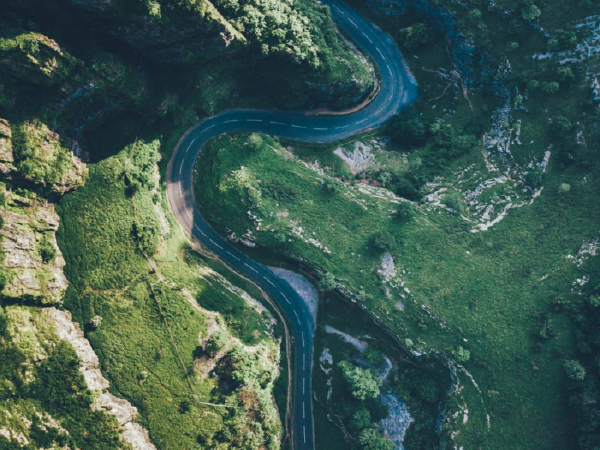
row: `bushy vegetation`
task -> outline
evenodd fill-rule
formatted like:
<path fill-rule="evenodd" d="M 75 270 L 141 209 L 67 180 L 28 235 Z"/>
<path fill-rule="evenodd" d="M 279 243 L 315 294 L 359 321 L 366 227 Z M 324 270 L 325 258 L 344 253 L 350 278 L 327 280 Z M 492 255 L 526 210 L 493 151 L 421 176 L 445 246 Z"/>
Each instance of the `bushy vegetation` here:
<path fill-rule="evenodd" d="M 1 417 L 0 423 L 19 434 L 23 425 L 19 423 L 21 415 L 31 422 L 31 426 L 23 431 L 30 442 L 24 447 L 14 439 L 8 439 L 6 435 L 0 435 L 0 447 L 8 449 L 17 448 L 48 448 L 52 446 L 86 448 L 99 450 L 108 448 L 121 449 L 129 448 L 120 439 L 120 432 L 116 418 L 104 411 L 91 409 L 93 398 L 80 371 L 80 363 L 71 345 L 61 340 L 55 335 L 51 325 L 36 308 L 0 306 L 0 403 L 0 407 L 8 413 L 15 415 L 16 423 L 7 423 L 7 417 Z M 56 420 L 56 425 L 48 426 L 48 416 Z M 26 333 L 28 337 L 24 340 L 19 333 Z M 36 357 L 41 351 L 44 358 Z M 27 327 L 28 333 L 19 327 Z"/>
<path fill-rule="evenodd" d="M 36 183 L 51 186 L 60 182 L 73 167 L 69 151 L 56 139 L 46 125 L 38 121 L 24 123 L 18 126 L 13 127 L 13 153 L 16 167 L 22 175 Z"/>
<path fill-rule="evenodd" d="M 116 155 L 92 166 L 86 186 L 63 198 L 60 203 L 61 224 L 59 242 L 67 261 L 66 272 L 70 285 L 64 305 L 73 312 L 74 318 L 86 329 L 88 338 L 100 357 L 102 368 L 115 390 L 139 408 L 141 421 L 158 447 L 200 448 L 278 448 L 281 426 L 271 396 L 278 363 L 276 345 L 271 339 L 270 320 L 244 302 L 240 296 L 227 288 L 227 281 L 184 245 L 180 232 L 165 234 L 158 222 L 156 207 L 163 205 L 153 175 L 160 143 L 139 140 Z M 228 348 L 235 354 L 244 354 L 245 349 L 220 321 L 221 331 L 211 337 L 207 333 L 207 316 L 194 307 L 194 297 L 202 307 L 219 306 L 227 323 L 246 322 L 246 326 L 232 327 L 234 334 L 259 346 L 260 356 L 253 354 L 252 373 L 229 387 L 219 381 L 224 365 L 219 363 L 212 373 L 209 360 Z M 150 218 L 154 224 L 151 228 L 152 245 L 149 249 L 147 237 L 139 233 L 139 223 L 148 223 Z M 152 270 L 146 258 L 152 256 L 161 275 Z M 221 407 L 207 405 L 202 402 L 226 405 Z M 238 371 L 244 373 L 244 365 L 240 363 Z"/>
<path fill-rule="evenodd" d="M 403 338 L 409 337 L 412 348 L 434 347 L 442 350 L 468 368 L 480 385 L 484 406 L 475 391 L 465 390 L 470 412 L 465 428 L 475 436 L 486 436 L 484 407 L 501 429 L 510 429 L 528 442 L 550 442 L 564 435 L 566 424 L 560 412 L 564 407 L 560 399 L 563 362 L 552 357 L 553 352 L 569 353 L 568 326 L 564 317 L 552 315 L 551 325 L 545 327 L 541 353 L 533 353 L 540 331 L 539 312 L 549 308 L 556 296 L 571 296 L 571 284 L 577 268 L 563 258 L 596 232 L 593 226 L 599 211 L 592 200 L 596 196 L 597 182 L 583 185 L 575 181 L 581 176 L 572 168 L 565 172 L 556 166 L 543 178 L 544 194 L 529 207 L 514 211 L 490 232 L 474 234 L 458 215 L 450 211 L 441 215 L 428 212 L 427 207 L 412 202 L 412 218 L 406 221 L 396 219 L 395 205 L 369 196 L 347 178 L 339 192 L 329 192 L 321 187 L 333 177 L 346 173 L 329 153 L 334 147 L 299 149 L 297 154 L 330 169 L 325 175 L 318 174 L 289 154 L 290 147 L 284 150 L 277 141 L 263 136 L 263 148 L 249 153 L 243 151 L 244 136 L 218 138 L 204 149 L 199 165 L 197 187 L 203 193 L 199 198 L 205 214 L 221 229 L 241 235 L 251 229 L 255 242 L 273 248 L 287 256 L 311 262 L 330 278 L 353 292 L 365 308 L 384 318 L 386 323 Z M 387 300 L 381 279 L 377 274 L 381 254 L 392 240 L 385 238 L 381 246 L 374 246 L 373 236 L 384 237 L 389 235 L 403 243 L 390 250 L 397 268 L 410 289 L 409 300 L 402 300 L 403 310 L 397 309 L 396 300 Z M 475 138 L 457 134 L 455 130 L 439 129 L 442 136 L 455 136 L 451 147 L 444 147 L 449 154 L 456 151 L 462 156 L 448 156 L 449 163 L 466 165 L 480 157 Z M 293 202 L 275 201 L 260 193 L 257 181 L 277 178 L 283 184 L 296 187 L 297 199 Z M 435 384 L 400 389 L 404 395 L 418 396 L 424 404 L 446 388 Z M 221 188 L 242 165 L 246 189 L 231 191 Z M 450 329 L 438 327 L 436 318 L 423 312 L 421 305 L 427 305 Z M 553 281 L 540 285 L 539 280 L 555 265 Z M 417 447 L 427 441 L 415 433 L 406 439 Z M 530 435 L 532 423 L 543 424 L 544 434 Z M 578 186 L 577 192 L 558 188 L 567 181 Z M 248 208 L 261 222 L 260 231 L 247 214 Z M 409 170 L 415 165 L 419 151 L 408 156 Z M 491 443 L 513 440 L 493 433 Z M 464 201 L 458 196 L 451 210 L 458 211 Z M 283 245 L 274 235 L 282 231 L 288 238 Z M 544 124 L 530 132 L 545 134 L 548 125 Z M 548 420 L 555 424 L 551 431 L 547 428 Z M 293 221 L 303 229 L 294 231 Z M 509 409 L 513 411 L 509 418 L 503 414 Z M 399 170 L 397 178 L 407 177 Z"/>

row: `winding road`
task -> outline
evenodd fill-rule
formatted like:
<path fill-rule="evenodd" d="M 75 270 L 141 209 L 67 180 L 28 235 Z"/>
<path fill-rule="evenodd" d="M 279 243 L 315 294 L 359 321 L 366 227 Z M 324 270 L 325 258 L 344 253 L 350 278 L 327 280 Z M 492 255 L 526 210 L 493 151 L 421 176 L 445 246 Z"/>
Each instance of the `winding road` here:
<path fill-rule="evenodd" d="M 195 161 L 203 146 L 211 139 L 220 134 L 238 132 L 260 132 L 288 139 L 309 142 L 332 142 L 381 125 L 416 99 L 417 86 L 397 46 L 391 37 L 373 24 L 367 21 L 346 4 L 338 0 L 325 0 L 338 27 L 358 45 L 362 51 L 372 59 L 379 71 L 380 92 L 369 104 L 359 111 L 345 115 L 310 115 L 300 112 L 291 112 L 256 110 L 229 110 L 204 120 L 187 131 L 175 149 L 167 170 L 167 194 L 173 213 L 182 226 L 205 247 L 234 269 L 262 287 L 277 304 L 288 320 L 293 337 L 294 363 L 292 427 L 293 446 L 295 450 L 314 449 L 314 428 L 312 408 L 312 380 L 314 325 L 310 312 L 300 297 L 288 283 L 278 277 L 267 267 L 256 262 L 230 245 L 227 241 L 215 232 L 202 216 L 195 202 L 193 191 L 193 170 Z"/>

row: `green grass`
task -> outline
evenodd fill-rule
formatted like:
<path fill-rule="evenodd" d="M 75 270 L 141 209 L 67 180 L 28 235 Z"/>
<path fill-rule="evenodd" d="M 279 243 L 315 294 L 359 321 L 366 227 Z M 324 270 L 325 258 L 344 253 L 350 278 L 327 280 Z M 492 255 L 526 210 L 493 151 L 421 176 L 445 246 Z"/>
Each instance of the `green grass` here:
<path fill-rule="evenodd" d="M 231 448 L 238 448 L 242 438 L 232 431 L 242 422 L 262 429 L 265 441 L 270 440 L 269 448 L 277 448 L 280 423 L 269 418 L 276 413 L 270 400 L 271 382 L 262 388 L 252 387 L 241 390 L 227 388 L 218 380 L 226 366 L 216 365 L 215 377 L 201 375 L 206 365 L 201 344 L 208 336 L 207 326 L 213 322 L 247 344 L 257 346 L 264 354 L 260 360 L 278 362 L 278 345 L 274 340 L 268 316 L 240 298 L 240 294 L 232 292 L 228 282 L 191 251 L 173 219 L 168 218 L 171 229 L 155 258 L 159 272 L 154 271 L 138 247 L 139 242 L 132 233 L 133 226 L 151 214 L 157 187 L 142 183 L 132 196 L 124 180 L 124 171 L 135 172 L 131 165 L 137 161 L 135 154 L 156 151 L 157 145 L 140 142 L 91 167 L 87 186 L 63 198 L 59 206 L 61 217 L 59 241 L 67 262 L 65 271 L 71 284 L 65 298 L 65 305 L 86 330 L 87 336 L 100 358 L 102 369 L 111 382 L 114 393 L 129 399 L 140 411 L 142 424 L 148 428 L 152 439 L 159 448 L 210 448 L 226 441 Z M 243 392 L 259 397 L 261 416 L 255 417 L 256 404 L 243 404 Z M 195 307 L 196 301 L 200 308 L 214 308 L 222 312 L 223 320 Z M 240 405 L 234 409 L 205 406 L 201 402 Z M 103 318 L 101 326 L 96 329 L 89 324 L 96 314 Z M 230 346 L 243 349 L 245 344 L 229 339 Z M 271 368 L 262 369 L 274 376 Z"/>
<path fill-rule="evenodd" d="M 330 175 L 322 175 L 310 169 L 275 140 L 264 136 L 261 150 L 253 151 L 244 146 L 246 136 L 222 136 L 208 144 L 199 161 L 196 197 L 205 213 L 221 230 L 241 235 L 250 230 L 256 242 L 275 249 L 285 256 L 304 260 L 323 270 L 331 271 L 365 308 L 380 317 L 400 338 L 411 337 L 423 351 L 433 349 L 452 354 L 460 344 L 471 351 L 471 360 L 465 364 L 481 388 L 481 396 L 464 377 L 467 388 L 464 393 L 470 411 L 468 423 L 460 427 L 462 443 L 473 445 L 484 442 L 491 448 L 565 448 L 569 424 L 562 384 L 562 359 L 572 353 L 570 327 L 567 316 L 553 309 L 556 298 L 572 298 L 571 285 L 580 271 L 564 257 L 577 251 L 582 242 L 596 235 L 600 211 L 595 200 L 599 187 L 597 179 L 589 175 L 583 184 L 578 169 L 561 170 L 553 164 L 545 178 L 543 195 L 530 206 L 510 211 L 506 219 L 486 233 L 470 234 L 468 224 L 452 214 L 415 206 L 417 212 L 411 221 L 404 223 L 392 216 L 395 205 L 361 193 L 357 185 L 347 185 L 341 193 L 331 194 L 323 192 L 320 183 Z M 391 252 L 410 292 L 403 313 L 393 307 L 400 297 L 387 300 L 376 272 L 381 252 L 370 246 L 371 237 L 378 230 L 388 230 L 404 243 Z M 293 192 L 292 201 L 276 200 L 260 186 L 271 179 Z M 549 313 L 557 335 L 548 341 L 539 337 L 541 316 Z M 295 236 L 291 231 L 302 226 L 304 238 L 314 238 L 329 250 L 330 254 Z M 560 196 L 557 186 L 565 181 L 578 188 Z M 331 161 L 330 148 L 323 148 L 323 162 Z M 486 432 L 485 411 L 490 413 L 492 428 Z M 248 210 L 261 220 L 260 227 L 248 218 Z M 304 158 L 316 150 L 302 150 L 299 154 Z M 533 352 L 537 342 L 542 342 L 542 352 Z M 478 160 L 475 152 L 462 163 Z M 423 313 L 422 304 L 429 309 L 433 315 Z M 546 133 L 533 127 L 528 132 Z"/>

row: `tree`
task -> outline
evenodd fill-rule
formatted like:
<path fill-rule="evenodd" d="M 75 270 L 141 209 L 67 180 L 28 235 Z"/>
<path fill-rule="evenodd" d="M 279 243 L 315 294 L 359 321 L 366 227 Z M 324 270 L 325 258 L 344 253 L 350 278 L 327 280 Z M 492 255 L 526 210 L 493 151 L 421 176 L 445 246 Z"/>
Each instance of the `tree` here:
<path fill-rule="evenodd" d="M 95 329 L 99 329 L 102 324 L 103 319 L 102 318 L 100 315 L 96 315 L 92 317 L 90 321 L 90 325 Z"/>
<path fill-rule="evenodd" d="M 403 202 L 399 204 L 398 205 L 396 209 L 396 215 L 395 213 L 396 218 L 402 221 L 406 221 L 413 217 L 413 211 L 412 207 L 409 202 Z"/>
<path fill-rule="evenodd" d="M 365 359 L 368 363 L 373 365 L 377 365 L 381 364 L 384 360 L 384 356 L 382 352 L 379 350 L 371 346 L 370 345 L 366 351 L 365 351 L 363 355 Z"/>
<path fill-rule="evenodd" d="M 216 356 L 219 352 L 223 350 L 227 344 L 227 335 L 223 330 L 219 330 L 210 337 L 207 341 L 205 347 L 206 352 L 212 357 Z"/>
<path fill-rule="evenodd" d="M 368 427 L 371 423 L 371 415 L 368 409 L 362 407 L 354 413 L 350 422 L 350 426 L 354 429 L 358 431 Z"/>
<path fill-rule="evenodd" d="M 563 116 L 557 116 L 552 120 L 552 124 L 550 130 L 555 137 L 562 138 L 573 129 L 573 125 L 571 121 L 567 118 Z"/>
<path fill-rule="evenodd" d="M 575 75 L 571 67 L 563 66 L 556 68 L 556 74 L 560 82 L 564 82 L 573 80 L 575 77 Z"/>
<path fill-rule="evenodd" d="M 257 151 L 261 149 L 263 145 L 263 139 L 261 135 L 257 133 L 252 133 L 248 138 L 247 145 L 249 149 L 253 151 Z"/>
<path fill-rule="evenodd" d="M 361 432 L 358 440 L 363 450 L 394 450 L 395 446 L 393 442 L 379 431 L 373 428 L 369 428 L 362 431 Z"/>
<path fill-rule="evenodd" d="M 384 230 L 385 231 L 380 231 L 374 234 L 371 239 L 371 244 L 376 248 L 380 250 L 387 251 L 391 251 L 397 247 L 398 243 L 395 237 L 388 231 Z"/>
<path fill-rule="evenodd" d="M 539 88 L 540 84 L 537 80 L 531 80 L 529 81 L 528 81 L 526 86 L 528 91 L 533 92 L 534 92 Z"/>
<path fill-rule="evenodd" d="M 522 18 L 528 21 L 532 21 L 538 19 L 541 15 L 541 10 L 536 5 L 531 2 L 527 2 L 529 3 L 522 9 Z"/>
<path fill-rule="evenodd" d="M 332 178 L 328 178 L 323 181 L 321 186 L 324 192 L 326 192 L 332 194 L 337 193 L 342 191 L 344 186 L 343 183 L 335 179 Z"/>
<path fill-rule="evenodd" d="M 586 376 L 586 372 L 585 368 L 581 365 L 579 361 L 573 360 L 565 360 L 563 364 L 566 374 L 568 378 L 574 381 L 583 381 Z"/>
<path fill-rule="evenodd" d="M 427 25 L 423 23 L 416 23 L 408 27 L 401 29 L 399 33 L 401 41 L 408 49 L 413 49 L 420 47 L 433 41 L 433 30 Z"/>
<path fill-rule="evenodd" d="M 471 355 L 469 350 L 465 349 L 461 346 L 458 346 L 456 351 L 455 354 L 457 361 L 463 363 L 469 361 Z"/>
<path fill-rule="evenodd" d="M 330 272 L 326 272 L 321 278 L 319 284 L 321 288 L 322 289 L 326 291 L 330 291 L 335 289 L 337 286 L 337 281 L 336 283 L 335 276 Z"/>
<path fill-rule="evenodd" d="M 358 367 L 346 361 L 341 361 L 338 365 L 342 372 L 342 375 L 349 387 L 352 395 L 359 400 L 373 399 L 379 396 L 380 392 L 379 388 L 382 382 L 369 370 Z"/>
<path fill-rule="evenodd" d="M 548 94 L 553 94 L 559 91 L 560 87 L 559 83 L 557 82 L 543 82 L 541 86 L 542 91 Z"/>
<path fill-rule="evenodd" d="M 391 121 L 389 130 L 393 140 L 408 146 L 418 146 L 423 145 L 427 137 L 428 125 L 426 120 L 412 111 L 407 111 L 394 116 Z"/>

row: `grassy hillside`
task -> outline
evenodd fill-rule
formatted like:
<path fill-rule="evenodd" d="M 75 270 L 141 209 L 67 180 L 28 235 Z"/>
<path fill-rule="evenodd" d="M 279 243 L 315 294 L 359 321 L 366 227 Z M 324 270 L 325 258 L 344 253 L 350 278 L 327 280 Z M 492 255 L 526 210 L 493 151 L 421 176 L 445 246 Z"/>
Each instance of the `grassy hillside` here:
<path fill-rule="evenodd" d="M 173 221 L 162 213 L 162 199 L 154 166 L 158 156 L 158 143 L 138 142 L 117 155 L 91 167 L 89 180 L 85 187 L 63 198 L 60 204 L 61 222 L 59 241 L 67 260 L 65 271 L 71 284 L 63 303 L 86 329 L 89 340 L 99 355 L 102 369 L 111 382 L 114 392 L 129 399 L 137 407 L 154 443 L 159 448 L 279 448 L 281 427 L 272 397 L 272 388 L 279 371 L 279 345 L 274 339 L 272 317 L 261 305 L 244 299 L 244 292 L 232 285 L 190 250 L 189 246 Z M 208 311 L 216 307 L 223 312 L 222 316 Z M 247 319 L 242 324 L 238 321 L 242 315 Z"/>
<path fill-rule="evenodd" d="M 544 193 L 531 205 L 513 211 L 487 233 L 471 233 L 472 226 L 455 211 L 406 201 L 384 188 L 368 186 L 357 181 L 341 182 L 345 174 L 336 171 L 330 149 L 297 152 L 263 135 L 263 147 L 253 151 L 244 146 L 246 136 L 224 137 L 215 140 L 204 150 L 198 164 L 197 196 L 205 213 L 227 234 L 233 231 L 292 258 L 301 259 L 335 276 L 335 281 L 393 330 L 399 337 L 411 339 L 419 351 L 438 350 L 458 358 L 464 348 L 470 352 L 470 359 L 462 361 L 479 385 L 480 394 L 470 385 L 465 392 L 469 413 L 468 423 L 463 424 L 465 443 L 485 442 L 492 448 L 515 446 L 522 448 L 564 448 L 571 439 L 563 386 L 562 361 L 573 354 L 571 327 L 561 303 L 578 299 L 577 279 L 582 277 L 581 269 L 565 257 L 577 252 L 582 243 L 596 236 L 600 210 L 596 208 L 599 182 L 587 169 L 585 183 L 579 168 L 565 171 L 552 164 L 543 182 Z M 379 150 L 376 155 L 385 171 L 396 165 L 400 176 L 412 163 L 400 154 Z M 392 255 L 397 270 L 389 281 L 378 274 L 386 250 Z M 481 156 L 474 152 L 462 164 L 476 162 Z M 492 428 L 487 432 L 486 414 L 490 414 Z M 566 183 L 573 187 L 567 193 L 560 187 Z M 595 280 L 598 276 L 597 270 L 587 274 Z M 249 221 L 249 210 L 257 221 Z"/>

